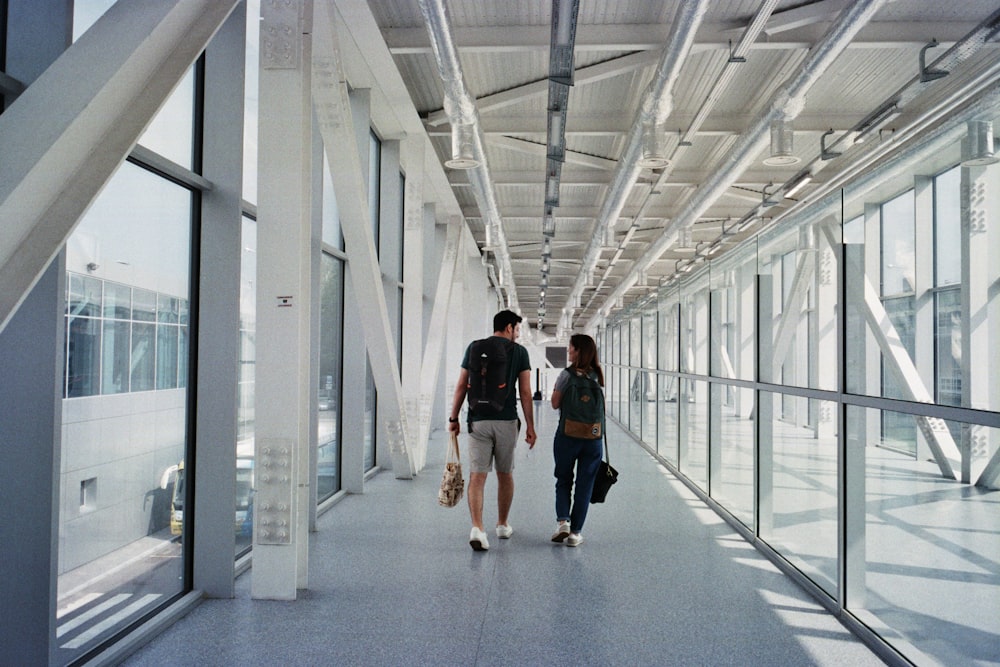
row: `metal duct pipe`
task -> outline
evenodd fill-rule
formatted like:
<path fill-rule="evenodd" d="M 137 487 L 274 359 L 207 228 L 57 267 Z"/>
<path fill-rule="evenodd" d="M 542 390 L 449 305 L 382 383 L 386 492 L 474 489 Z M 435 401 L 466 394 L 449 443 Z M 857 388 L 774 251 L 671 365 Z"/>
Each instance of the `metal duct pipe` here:
<path fill-rule="evenodd" d="M 619 299 L 636 283 L 639 272 L 648 269 L 673 243 L 679 230 L 691 227 L 718 197 L 722 195 L 750 165 L 769 143 L 771 122 L 778 120 L 792 120 L 800 114 L 804 106 L 807 93 L 849 44 L 864 25 L 869 22 L 886 0 L 858 0 L 840 14 L 837 21 L 826 35 L 809 53 L 801 68 L 774 95 L 769 106 L 739 138 L 719 169 L 696 192 L 680 215 L 674 218 L 657 241 L 637 260 L 598 310 L 602 310 Z"/>
<path fill-rule="evenodd" d="M 635 183 L 641 170 L 639 162 L 643 155 L 644 135 L 648 128 L 661 127 L 673 109 L 673 86 L 693 43 L 695 35 L 708 8 L 708 0 L 680 2 L 667 44 L 626 139 L 626 144 L 613 176 L 609 192 L 602 205 L 591 240 L 585 252 L 582 263 L 583 267 L 568 297 L 568 303 L 578 302 L 581 294 L 586 285 L 585 278 L 589 270 L 597 264 L 605 238 L 605 230 L 617 220 L 627 200 L 630 190 Z"/>
<path fill-rule="evenodd" d="M 444 110 L 453 128 L 459 126 L 462 143 L 461 166 L 468 167 L 468 178 L 483 218 L 492 250 L 499 264 L 498 272 L 503 278 L 509 308 L 519 311 L 508 245 L 506 240 L 486 159 L 480 123 L 474 99 L 466 89 L 457 49 L 452 36 L 449 18 L 444 0 L 418 0 L 427 29 L 444 88 Z M 458 147 L 453 146 L 453 154 Z"/>

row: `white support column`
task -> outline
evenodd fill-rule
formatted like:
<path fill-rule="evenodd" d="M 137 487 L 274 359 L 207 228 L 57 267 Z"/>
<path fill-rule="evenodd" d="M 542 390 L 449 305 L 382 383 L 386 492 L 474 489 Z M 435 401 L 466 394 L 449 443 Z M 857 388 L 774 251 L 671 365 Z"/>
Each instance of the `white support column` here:
<path fill-rule="evenodd" d="M 349 493 L 364 493 L 366 471 L 365 452 L 365 439 L 375 437 L 366 419 L 368 356 L 364 335 L 345 335 L 343 339 L 342 386 L 353 390 L 342 392 L 342 441 L 341 465 L 342 488 Z M 354 88 L 350 94 L 352 117 L 355 121 L 356 149 L 363 172 L 367 174 L 369 155 L 368 145 L 369 129 L 370 89 Z M 354 284 L 356 278 L 349 261 L 345 264 L 344 281 L 344 312 L 343 329 L 345 333 L 362 331 L 361 318 L 361 307 Z M 367 196 L 367 180 L 364 192 Z M 331 165 L 331 171 L 337 168 Z"/>
<path fill-rule="evenodd" d="M 840 452 L 838 459 L 838 490 L 840 522 L 843 528 L 838 536 L 838 547 L 843 563 L 841 570 L 841 604 L 860 609 L 865 608 L 867 589 L 866 583 L 867 503 L 866 455 L 868 439 L 873 430 L 878 434 L 878 419 L 869 418 L 876 411 L 840 404 L 838 412 L 845 411 L 838 437 Z M 843 244 L 843 280 L 845 285 L 844 330 L 847 346 L 860 345 L 866 338 L 864 315 L 864 295 L 866 246 L 861 244 Z M 854 383 L 863 382 L 864 371 L 849 363 L 845 367 L 845 384 L 849 392 Z"/>
<path fill-rule="evenodd" d="M 767 392 L 757 391 L 757 402 L 754 412 L 756 416 L 756 460 L 757 534 L 764 539 L 769 539 L 773 533 L 774 521 L 774 509 L 773 410 L 775 395 Z M 757 319 L 757 381 L 773 383 L 773 329 L 774 277 L 769 274 L 759 274 L 756 280 L 756 299 L 758 304 Z"/>
<path fill-rule="evenodd" d="M 713 495 L 716 484 L 721 488 L 722 466 L 722 420 L 727 386 L 720 383 L 710 383 L 709 390 L 708 412 L 709 430 L 708 434 L 707 487 L 709 495 Z M 727 290 L 709 290 L 710 367 L 712 373 L 724 377 L 732 377 L 732 369 L 725 354 L 724 342 L 722 340 L 722 321 L 723 303 L 727 296 Z"/>
<path fill-rule="evenodd" d="M 379 414 L 389 439 L 393 470 L 396 478 L 409 479 L 413 474 L 411 451 L 408 442 L 402 389 L 377 257 L 371 232 L 365 181 L 356 149 L 355 130 L 338 41 L 337 26 L 343 22 L 330 2 L 317 3 L 314 18 L 313 94 L 315 111 L 329 161 L 334 166 L 332 173 L 352 278 L 351 283 L 359 302 L 366 305 L 361 310 L 361 323 L 379 396 Z"/>
<path fill-rule="evenodd" d="M 1000 223 L 1000 195 L 997 191 L 997 166 L 962 168 L 962 262 L 963 270 L 961 294 L 962 310 L 962 405 L 968 407 L 996 410 L 1000 402 L 1000 300 L 995 286 L 1000 284 L 1000 233 L 997 228 Z M 963 431 L 961 479 L 965 484 L 975 480 L 977 485 L 994 489 L 1000 479 L 1000 451 L 998 430 L 969 425 Z M 988 451 L 991 446 L 997 449 L 989 461 L 983 456 L 978 460 L 974 459 L 977 451 Z"/>
<path fill-rule="evenodd" d="M 0 250 L 0 331 L 69 236 L 84 211 L 130 151 L 158 109 L 236 5 L 238 0 L 138 0 L 114 5 L 88 31 L 34 81 L 0 117 Z"/>
<path fill-rule="evenodd" d="M 454 293 L 453 284 L 459 251 L 459 243 L 463 224 L 460 218 L 455 218 L 448 226 L 445 246 L 433 302 L 431 308 L 430 326 L 422 358 L 419 383 L 419 398 L 421 410 L 421 442 L 425 445 L 430 433 L 432 420 L 431 407 L 435 390 L 438 385 L 439 368 L 441 368 L 449 319 L 448 315 Z"/>
<path fill-rule="evenodd" d="M 307 572 L 301 571 L 299 542 L 308 542 L 308 531 L 302 528 L 308 517 L 309 488 L 306 482 L 309 454 L 310 359 L 311 249 L 311 185 L 310 34 L 311 0 L 296 0 L 283 4 L 262 2 L 259 119 L 256 374 L 256 460 L 252 598 L 294 600 L 298 587 L 305 587 Z"/>
<path fill-rule="evenodd" d="M 202 194 L 197 348 L 201 359 L 212 360 L 197 367 L 198 409 L 196 415 L 196 442 L 211 445 L 198 448 L 195 463 L 195 506 L 194 539 L 199 548 L 194 551 L 193 584 L 208 597 L 231 598 L 235 595 L 234 556 L 236 544 L 233 522 L 236 491 L 237 423 L 238 417 L 239 337 L 232 334 L 239 327 L 242 248 L 241 201 L 243 153 L 243 108 L 246 19 L 244 7 L 230 17 L 210 44 L 205 57 L 205 118 L 203 176 L 212 182 L 213 189 Z"/>
<path fill-rule="evenodd" d="M 388 370 L 400 378 L 400 396 L 405 414 L 405 402 L 402 391 L 401 364 L 402 325 L 401 314 L 400 285 L 403 281 L 401 255 L 405 231 L 405 222 L 401 217 L 403 212 L 404 194 L 400 185 L 401 159 L 401 146 L 398 140 L 382 138 L 380 143 L 378 212 L 379 228 L 378 259 L 383 297 L 385 301 L 390 335 L 391 359 L 396 361 L 394 368 Z M 379 467 L 388 468 L 392 463 L 391 448 L 387 422 L 382 418 L 384 409 L 377 409 L 377 460 L 383 464 Z M 390 362 L 390 358 L 372 358 L 373 376 L 378 377 L 380 373 L 373 367 Z M 410 454 L 410 476 L 416 474 L 415 455 Z"/>
<path fill-rule="evenodd" d="M 839 371 L 842 360 L 837 335 L 837 315 L 840 300 L 838 266 L 841 243 L 841 232 L 836 220 L 827 220 L 816 224 L 817 258 L 814 272 L 815 314 L 817 329 L 815 334 L 813 356 L 820 389 L 839 391 Z M 837 432 L 837 411 L 827 401 L 818 409 L 817 437 L 833 437 Z M 838 351 L 831 354 L 831 350 Z"/>
<path fill-rule="evenodd" d="M 925 176 L 914 176 L 915 247 L 914 274 L 914 332 L 914 352 L 913 361 L 916 370 L 924 385 L 930 388 L 930 399 L 934 398 L 935 367 L 934 352 L 935 345 L 934 271 L 934 196 L 932 179 Z M 918 428 L 917 445 L 917 460 L 925 460 L 932 455 L 922 431 Z"/>
<path fill-rule="evenodd" d="M 439 423 L 444 425 L 451 409 L 453 392 L 460 373 L 460 366 L 466 346 L 472 339 L 467 333 L 469 317 L 467 312 L 471 309 L 467 295 L 468 269 L 469 260 L 467 256 L 467 232 L 464 228 L 464 222 L 459 218 L 453 218 L 448 225 L 448 230 L 457 229 L 458 238 L 456 246 L 456 257 L 449 301 L 449 312 L 462 313 L 464 317 L 447 317 L 445 324 L 446 350 L 443 364 L 445 370 L 440 403 L 443 408 Z M 437 290 L 441 289 L 440 279 Z M 428 340 L 433 338 L 429 333 Z"/>
<path fill-rule="evenodd" d="M 755 377 L 754 366 L 756 362 L 755 339 L 753 332 L 745 329 L 747 325 L 755 329 L 756 307 L 756 271 L 751 269 L 749 264 L 745 264 L 737 271 L 738 307 L 738 314 L 736 318 L 737 334 L 737 343 L 739 350 L 739 358 L 737 364 L 739 369 L 737 377 L 745 379 Z M 736 392 L 737 400 L 736 404 L 737 416 L 749 419 L 754 410 L 754 393 L 752 389 L 737 387 Z"/>
<path fill-rule="evenodd" d="M 403 284 L 402 381 L 402 387 L 410 440 L 413 444 L 413 464 L 416 471 L 422 470 L 426 462 L 427 440 L 424 427 L 429 416 L 424 414 L 420 393 L 422 359 L 424 343 L 423 318 L 423 279 L 425 258 L 424 243 L 425 209 L 423 198 L 424 180 L 424 145 L 421 137 L 408 137 L 402 141 L 402 161 L 406 177 L 403 198 L 404 227 L 403 232 Z"/>
<path fill-rule="evenodd" d="M 864 294 L 864 284 L 867 280 L 867 276 L 881 276 L 880 260 L 881 256 L 881 212 L 878 204 L 866 203 L 864 207 L 864 240 L 861 271 L 856 274 L 849 274 L 847 280 L 855 281 L 852 291 L 857 300 L 854 304 L 858 309 L 858 314 L 867 322 Z M 861 382 L 856 388 L 859 393 L 877 395 L 881 391 L 882 377 L 881 351 L 875 341 L 874 332 L 865 327 L 863 328 L 864 344 L 856 361 L 863 365 L 856 376 Z M 867 419 L 864 443 L 881 443 L 881 419 Z"/>

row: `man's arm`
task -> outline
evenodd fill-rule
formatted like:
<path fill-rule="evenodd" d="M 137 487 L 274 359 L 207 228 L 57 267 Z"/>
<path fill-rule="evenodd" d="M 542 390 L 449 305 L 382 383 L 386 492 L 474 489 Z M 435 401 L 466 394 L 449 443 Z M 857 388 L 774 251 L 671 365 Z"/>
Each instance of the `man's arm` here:
<path fill-rule="evenodd" d="M 536 435 L 534 427 L 533 410 L 533 403 L 530 382 L 531 375 L 530 370 L 523 370 L 518 375 L 518 391 L 526 425 L 526 432 L 525 441 L 529 444 L 529 448 L 533 448 L 536 440 Z"/>
<path fill-rule="evenodd" d="M 449 416 L 448 431 L 458 433 L 460 433 L 460 426 L 457 420 L 466 397 L 467 391 L 469 373 L 467 369 L 462 368 L 454 391 L 452 408 Z"/>

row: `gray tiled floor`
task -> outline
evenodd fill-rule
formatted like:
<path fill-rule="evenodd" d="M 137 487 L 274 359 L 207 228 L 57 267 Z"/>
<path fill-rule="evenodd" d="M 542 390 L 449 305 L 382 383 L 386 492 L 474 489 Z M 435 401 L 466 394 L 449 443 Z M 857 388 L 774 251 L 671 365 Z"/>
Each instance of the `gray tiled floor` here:
<path fill-rule="evenodd" d="M 207 600 L 131 658 L 127 665 L 879 665 L 878 657 L 755 550 L 618 428 L 610 427 L 611 459 L 622 475 L 605 504 L 593 506 L 584 531 L 586 541 L 577 549 L 554 545 L 548 540 L 554 526 L 551 444 L 555 415 L 544 405 L 539 408 L 539 441 L 533 452 L 521 447 L 517 462 L 512 539 L 500 541 L 490 532 L 491 550 L 475 553 L 468 546 L 469 520 L 465 505 L 446 510 L 435 503 L 446 434 L 434 434 L 427 469 L 413 481 L 402 481 L 385 472 L 372 479 L 365 495 L 347 497 L 319 519 L 319 532 L 311 536 L 309 586 L 294 603 L 250 600 L 250 573 L 238 579 L 236 600 Z M 495 483 L 492 475 L 487 485 L 487 524 L 495 523 Z"/>

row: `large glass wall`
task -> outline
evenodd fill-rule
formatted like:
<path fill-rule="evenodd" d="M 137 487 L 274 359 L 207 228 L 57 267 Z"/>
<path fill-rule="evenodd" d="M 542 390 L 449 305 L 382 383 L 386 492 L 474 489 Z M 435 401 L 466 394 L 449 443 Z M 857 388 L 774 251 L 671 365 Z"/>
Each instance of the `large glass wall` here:
<path fill-rule="evenodd" d="M 255 427 L 256 296 L 256 272 L 257 222 L 248 216 L 242 216 L 241 247 L 239 375 L 237 379 L 237 461 L 236 518 L 237 531 L 236 548 L 237 555 L 245 553 L 252 545 L 252 503 L 254 491 Z"/>
<path fill-rule="evenodd" d="M 184 586 L 181 534 L 183 526 L 184 477 L 187 419 L 187 365 L 192 192 L 135 164 L 125 163 L 93 204 L 67 243 L 67 284 L 65 372 L 62 451 L 57 631 L 59 651 L 68 661 L 178 593 Z"/>
<path fill-rule="evenodd" d="M 985 158 L 963 164 L 968 147 L 966 119 L 955 119 L 804 210 L 768 226 L 733 249 L 660 288 L 653 303 L 647 298 L 610 317 L 600 336 L 608 375 L 631 390 L 608 392 L 610 414 L 695 490 L 717 501 L 726 514 L 832 608 L 845 610 L 863 633 L 924 664 L 985 664 L 995 661 L 1000 632 L 1000 593 L 996 554 L 1000 554 L 1000 518 L 991 508 L 1000 487 L 1000 300 L 1000 164 Z M 654 387 L 655 421 L 645 416 L 640 398 L 644 387 Z M 982 102 L 976 120 L 1000 118 L 995 102 Z M 651 368 L 644 352 L 655 346 L 657 360 Z M 650 339 L 652 308 L 657 314 L 655 340 Z"/>
<path fill-rule="evenodd" d="M 324 251 L 321 257 L 320 278 L 320 364 L 319 371 L 317 437 L 318 457 L 316 501 L 321 503 L 341 489 L 342 440 L 341 436 L 343 348 L 344 284 L 345 263 L 342 251 L 343 243 L 339 214 L 328 161 L 324 151 L 323 169 L 322 235 Z"/>

